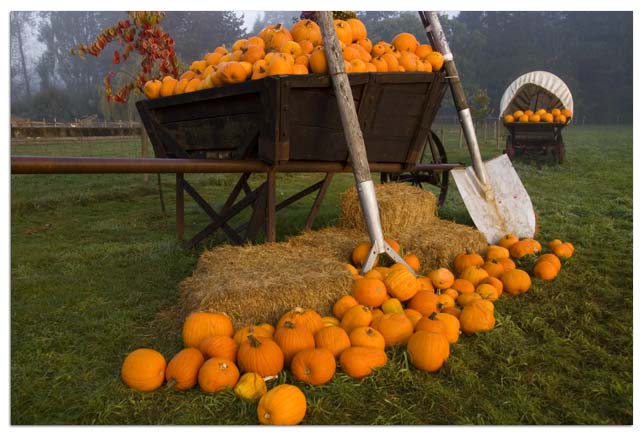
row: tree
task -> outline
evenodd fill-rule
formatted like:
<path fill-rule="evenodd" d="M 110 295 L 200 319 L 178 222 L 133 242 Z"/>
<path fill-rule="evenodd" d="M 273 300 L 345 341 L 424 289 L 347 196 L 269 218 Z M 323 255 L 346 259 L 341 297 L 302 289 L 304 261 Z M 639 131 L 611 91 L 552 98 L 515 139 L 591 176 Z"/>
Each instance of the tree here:
<path fill-rule="evenodd" d="M 27 29 L 32 28 L 35 22 L 35 17 L 33 12 L 21 12 L 15 11 L 10 13 L 10 36 L 11 40 L 10 57 L 10 63 L 12 82 L 13 86 L 14 80 L 19 77 L 24 88 L 26 98 L 30 99 L 32 95 L 30 80 L 27 67 L 26 43 Z M 13 87 L 12 92 L 18 91 L 16 87 Z"/>
<path fill-rule="evenodd" d="M 246 37 L 243 17 L 231 11 L 201 11 L 197 12 L 168 12 L 164 24 L 164 29 L 176 40 L 176 51 L 179 58 L 184 64 L 188 64 L 194 60 L 202 59 L 206 53 L 213 51 L 215 47 L 224 44 L 229 48 L 235 40 Z"/>

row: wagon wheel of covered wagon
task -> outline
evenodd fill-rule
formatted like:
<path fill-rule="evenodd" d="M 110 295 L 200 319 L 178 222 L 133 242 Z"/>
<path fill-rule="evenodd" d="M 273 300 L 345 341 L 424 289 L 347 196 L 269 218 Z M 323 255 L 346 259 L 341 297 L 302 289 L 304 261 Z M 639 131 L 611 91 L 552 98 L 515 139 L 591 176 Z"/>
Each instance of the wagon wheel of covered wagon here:
<path fill-rule="evenodd" d="M 381 183 L 390 182 L 392 181 L 406 183 L 425 189 L 430 185 L 436 186 L 439 190 L 438 201 L 438 207 L 442 206 L 446 197 L 449 181 L 449 170 L 441 170 L 437 171 L 414 171 L 399 173 L 381 173 Z M 447 157 L 442 143 L 437 135 L 432 131 L 428 137 L 422 155 L 420 163 L 447 163 Z M 431 154 L 431 159 L 429 162 L 425 160 L 428 155 L 428 150 Z"/>

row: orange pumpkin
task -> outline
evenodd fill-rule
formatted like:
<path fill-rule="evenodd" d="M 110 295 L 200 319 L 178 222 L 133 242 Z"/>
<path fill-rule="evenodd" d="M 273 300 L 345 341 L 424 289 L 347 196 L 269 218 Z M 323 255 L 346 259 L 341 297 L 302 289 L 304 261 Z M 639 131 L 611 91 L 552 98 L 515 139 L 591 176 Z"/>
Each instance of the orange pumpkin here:
<path fill-rule="evenodd" d="M 545 281 L 551 281 L 555 279 L 558 273 L 557 267 L 552 263 L 546 260 L 540 260 L 542 261 L 537 261 L 533 267 L 533 275 L 538 278 Z"/>
<path fill-rule="evenodd" d="M 225 313 L 193 312 L 185 319 L 182 332 L 183 341 L 185 347 L 198 347 L 203 339 L 211 336 L 220 335 L 228 336 L 232 337 L 234 331 L 231 319 Z"/>
<path fill-rule="evenodd" d="M 492 301 L 496 301 L 498 299 L 499 295 L 497 288 L 491 284 L 482 283 L 477 286 L 476 291 L 482 298 Z"/>
<path fill-rule="evenodd" d="M 475 286 L 468 280 L 463 279 L 461 278 L 457 278 L 452 285 L 452 288 L 455 289 L 460 293 L 471 293 L 475 292 Z"/>
<path fill-rule="evenodd" d="M 505 267 L 497 259 L 493 259 L 486 262 L 482 267 L 488 274 L 489 276 L 493 277 L 497 277 L 501 275 L 505 271 Z"/>
<path fill-rule="evenodd" d="M 467 335 L 491 330 L 495 324 L 495 319 L 493 310 L 491 310 L 488 304 L 489 302 L 481 299 L 481 300 L 472 302 L 464 307 L 461 312 L 459 319 L 461 330 Z"/>
<path fill-rule="evenodd" d="M 328 66 L 325 52 L 323 46 L 320 45 L 315 47 L 310 56 L 309 61 L 309 68 L 312 73 L 317 73 L 326 74 L 328 71 Z M 361 266 L 361 264 L 357 265 L 354 261 L 354 265 Z"/>
<path fill-rule="evenodd" d="M 385 348 L 385 340 L 383 336 L 380 332 L 369 326 L 356 327 L 358 328 L 353 329 L 349 337 L 352 346 L 370 347 L 377 348 L 384 350 Z"/>
<path fill-rule="evenodd" d="M 416 272 L 418 273 L 420 271 L 420 267 L 421 267 L 419 258 L 415 255 L 411 254 L 407 254 L 409 255 L 404 256 L 403 260 Z"/>
<path fill-rule="evenodd" d="M 352 27 L 350 25 L 347 21 L 339 19 L 334 19 L 334 25 L 338 39 L 338 40 L 346 45 L 350 45 L 352 43 L 353 39 Z"/>
<path fill-rule="evenodd" d="M 359 304 L 353 296 L 349 295 L 344 295 L 337 300 L 334 304 L 332 309 L 334 316 L 341 320 L 344 315 L 350 308 Z"/>
<path fill-rule="evenodd" d="M 419 291 L 425 290 L 434 291 L 434 287 L 430 278 L 425 276 L 420 276 L 416 278 L 419 286 Z"/>
<path fill-rule="evenodd" d="M 277 327 L 283 326 L 288 321 L 298 325 L 302 325 L 308 329 L 311 333 L 313 335 L 323 327 L 323 323 L 321 315 L 312 309 L 297 307 L 283 314 L 277 323 Z"/>
<path fill-rule="evenodd" d="M 410 358 L 410 362 L 418 369 L 430 372 L 438 371 L 443 365 L 445 361 L 449 356 L 449 342 L 444 334 L 420 330 L 414 333 L 407 344 L 407 351 Z"/>
<path fill-rule="evenodd" d="M 290 367 L 292 375 L 296 380 L 316 386 L 326 383 L 333 378 L 336 368 L 335 356 L 328 349 L 322 348 L 309 348 L 297 352 L 292 359 Z"/>
<path fill-rule="evenodd" d="M 140 348 L 128 354 L 123 362 L 121 370 L 121 377 L 124 383 L 130 388 L 145 392 L 154 390 L 161 386 L 165 378 L 166 360 L 158 351 L 148 348 Z"/>
<path fill-rule="evenodd" d="M 303 324 L 296 324 L 292 321 L 286 320 L 283 325 L 279 326 L 276 330 L 274 336 L 274 340 L 280 347 L 284 355 L 284 360 L 286 364 L 289 364 L 296 353 L 301 350 L 315 347 L 315 342 L 314 335 Z"/>
<path fill-rule="evenodd" d="M 460 278 L 470 281 L 475 287 L 484 279 L 489 276 L 486 270 L 482 268 L 474 266 L 469 266 L 460 274 Z"/>
<path fill-rule="evenodd" d="M 498 241 L 497 245 L 502 247 L 508 249 L 515 243 L 519 241 L 519 239 L 516 235 L 512 234 L 506 234 Z M 517 116 L 515 114 L 514 118 L 517 119 L 522 115 L 523 115 L 523 111 L 518 111 L 516 112 L 521 112 L 521 115 Z"/>
<path fill-rule="evenodd" d="M 233 338 L 237 345 L 241 344 L 248 336 L 252 334 L 252 335 L 265 337 L 272 338 L 274 332 L 274 328 L 271 324 L 265 323 L 261 323 L 263 324 L 251 325 L 242 327 L 235 332 Z"/>
<path fill-rule="evenodd" d="M 354 281 L 352 287 L 352 294 L 356 301 L 360 304 L 373 307 L 379 307 L 387 298 L 387 290 L 384 282 L 378 279 L 366 278 L 362 278 Z M 381 277 L 380 273 L 376 272 L 380 277 Z"/>
<path fill-rule="evenodd" d="M 465 253 L 461 253 L 455 257 L 453 263 L 454 267 L 454 271 L 458 274 L 462 273 L 467 267 L 474 266 L 481 266 L 484 264 L 484 260 L 482 256 L 476 253 L 471 253 L 469 254 Z"/>
<path fill-rule="evenodd" d="M 436 314 L 436 319 L 442 321 L 445 325 L 445 335 L 449 343 L 457 343 L 460 336 L 460 322 L 457 316 L 453 315 L 453 314 L 441 312 L 441 313 Z"/>
<path fill-rule="evenodd" d="M 418 331 L 425 331 L 438 333 L 442 334 L 446 334 L 446 328 L 445 324 L 436 317 L 437 313 L 435 312 L 420 319 L 413 330 Z"/>
<path fill-rule="evenodd" d="M 346 332 L 344 329 L 338 326 L 327 326 L 316 333 L 314 337 L 315 341 L 315 346 L 318 348 L 324 348 L 329 350 L 333 355 L 336 358 L 346 349 L 351 346 L 350 336 Z"/>
<path fill-rule="evenodd" d="M 509 270 L 505 272 L 500 276 L 500 280 L 503 282 L 503 286 L 504 290 L 513 295 L 517 295 L 526 292 L 530 288 L 531 284 L 531 280 L 529 274 L 524 271 L 520 269 L 516 269 Z"/>
<path fill-rule="evenodd" d="M 185 348 L 176 354 L 167 364 L 165 374 L 165 378 L 168 386 L 178 390 L 184 390 L 192 388 L 197 382 L 198 371 L 204 362 L 204 356 L 197 348 Z"/>
<path fill-rule="evenodd" d="M 340 326 L 349 334 L 354 328 L 361 326 L 367 326 L 371 323 L 372 319 L 372 312 L 369 307 L 364 305 L 359 304 L 348 309 L 342 318 Z"/>
<path fill-rule="evenodd" d="M 409 338 L 413 333 L 414 327 L 410 319 L 403 313 L 392 313 L 390 314 L 385 314 L 378 319 L 372 326 L 381 333 L 385 340 L 385 346 L 389 347 L 399 344 L 406 343 Z"/>
<path fill-rule="evenodd" d="M 307 404 L 306 398 L 304 394 L 298 387 L 288 384 L 281 384 L 269 390 L 260 400 L 257 407 L 257 414 L 260 424 L 269 425 L 297 425 L 303 420 L 306 414 Z"/>
<path fill-rule="evenodd" d="M 371 374 L 373 370 L 383 366 L 387 363 L 387 355 L 384 350 L 370 347 L 358 347 L 352 346 L 344 351 L 340 357 L 340 364 L 343 372 L 352 377 L 357 378 L 362 378 Z"/>
<path fill-rule="evenodd" d="M 434 287 L 440 289 L 446 289 L 452 286 L 454 280 L 454 276 L 450 270 L 446 268 L 440 268 L 433 270 L 427 275 L 431 280 Z"/>
<path fill-rule="evenodd" d="M 400 269 L 390 272 L 385 279 L 385 284 L 390 295 L 397 298 L 401 301 L 406 301 L 412 298 L 419 290 L 419 285 L 415 276 L 405 268 L 406 269 Z"/>
<path fill-rule="evenodd" d="M 555 246 L 552 250 L 554 254 L 560 258 L 566 259 L 572 257 L 572 256 L 574 252 L 574 246 L 569 242 L 565 242 Z"/>
<path fill-rule="evenodd" d="M 235 362 L 238 348 L 237 342 L 229 336 L 217 335 L 216 336 L 212 336 L 205 339 L 199 344 L 199 350 L 205 358 L 218 357 L 224 357 Z"/>
<path fill-rule="evenodd" d="M 318 24 L 311 20 L 305 19 L 297 22 L 293 25 L 290 32 L 292 36 L 294 41 L 298 42 L 298 43 L 304 40 L 308 41 L 314 45 L 312 46 L 323 44 L 321 30 Z"/>
<path fill-rule="evenodd" d="M 198 382 L 202 391 L 208 393 L 214 393 L 224 390 L 228 388 L 233 389 L 240 377 L 240 373 L 235 363 L 228 359 L 219 357 L 214 357 L 207 360 L 200 368 L 198 376 Z"/>
<path fill-rule="evenodd" d="M 284 355 L 278 344 L 270 338 L 262 337 L 257 337 L 250 335 L 240 344 L 237 355 L 237 362 L 242 373 L 247 372 L 255 372 L 263 377 L 276 375 L 283 369 L 284 363 Z"/>
<path fill-rule="evenodd" d="M 437 295 L 432 291 L 428 290 L 424 290 L 416 293 L 413 298 L 409 300 L 408 307 L 417 311 L 425 316 L 438 311 L 438 306 L 439 300 Z"/>
<path fill-rule="evenodd" d="M 404 311 L 405 315 L 409 318 L 415 328 L 416 323 L 424 316 L 418 311 L 410 308 L 406 308 Z"/>
<path fill-rule="evenodd" d="M 405 51 L 415 53 L 416 49 L 418 48 L 419 44 L 415 36 L 412 33 L 402 32 L 393 37 L 392 44 L 396 49 L 397 51 L 401 52 Z"/>
<path fill-rule="evenodd" d="M 154 80 L 149 80 L 144 84 L 143 91 L 146 97 L 150 99 L 159 98 L 162 84 L 161 80 L 156 79 L 152 79 Z"/>

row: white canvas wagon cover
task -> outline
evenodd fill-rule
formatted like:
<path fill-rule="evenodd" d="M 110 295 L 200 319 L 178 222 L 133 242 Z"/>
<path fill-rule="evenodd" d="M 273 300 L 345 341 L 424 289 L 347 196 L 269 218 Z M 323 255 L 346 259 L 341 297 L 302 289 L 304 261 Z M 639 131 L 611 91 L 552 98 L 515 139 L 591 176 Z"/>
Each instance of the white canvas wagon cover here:
<path fill-rule="evenodd" d="M 505 91 L 501 99 L 500 106 L 500 117 L 514 112 L 518 110 L 525 110 L 530 109 L 534 111 L 541 108 L 548 110 L 555 108 L 567 108 L 574 112 L 572 95 L 566 84 L 558 77 L 550 72 L 542 71 L 534 71 L 522 75 L 512 82 Z"/>

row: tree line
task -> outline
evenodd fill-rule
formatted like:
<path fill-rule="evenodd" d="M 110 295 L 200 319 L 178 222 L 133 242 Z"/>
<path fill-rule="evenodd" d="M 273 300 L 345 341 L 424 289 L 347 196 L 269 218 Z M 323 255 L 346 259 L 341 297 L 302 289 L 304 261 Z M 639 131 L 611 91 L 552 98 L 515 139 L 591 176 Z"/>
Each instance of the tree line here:
<path fill-rule="evenodd" d="M 462 12 L 455 16 L 444 16 L 442 22 L 471 103 L 478 110 L 496 117 L 501 96 L 508 85 L 521 74 L 536 70 L 550 71 L 563 79 L 571 90 L 575 103 L 576 119 L 592 123 L 632 123 L 633 106 L 633 12 L 525 12 Z M 138 118 L 133 103 L 142 96 L 136 95 L 125 104 L 107 103 L 104 97 L 103 77 L 118 66 L 118 76 L 125 78 L 137 71 L 135 59 L 117 66 L 112 64 L 109 50 L 100 58 L 71 56 L 70 49 L 78 44 L 90 42 L 103 29 L 126 17 L 122 11 L 49 12 L 10 12 L 10 33 L 11 114 L 23 118 L 68 120 L 96 114 L 105 120 L 129 120 Z M 243 12 L 221 11 L 174 12 L 167 12 L 162 27 L 176 40 L 176 49 L 182 69 L 220 44 L 230 46 L 237 39 L 257 34 L 265 25 L 280 23 L 290 26 L 298 19 L 300 11 L 266 11 L 256 19 L 250 32 L 245 31 Z M 391 41 L 394 35 L 404 31 L 414 33 L 421 43 L 427 40 L 416 12 L 374 11 L 358 12 L 358 17 L 366 24 L 371 41 Z M 451 99 L 445 97 L 442 113 L 453 111 Z"/>

